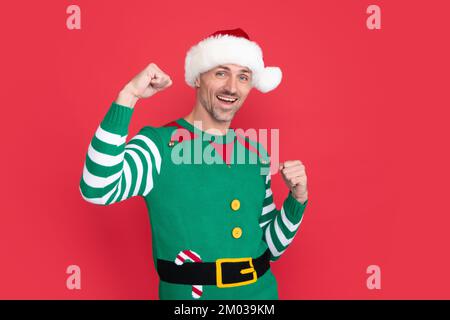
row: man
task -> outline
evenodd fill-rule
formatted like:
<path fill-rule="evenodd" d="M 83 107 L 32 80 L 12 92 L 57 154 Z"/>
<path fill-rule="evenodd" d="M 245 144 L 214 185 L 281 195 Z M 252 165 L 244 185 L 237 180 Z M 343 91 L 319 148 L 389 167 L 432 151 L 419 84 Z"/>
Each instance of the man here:
<path fill-rule="evenodd" d="M 308 197 L 305 167 L 299 160 L 286 161 L 278 167 L 290 191 L 280 211 L 275 208 L 270 183 L 269 157 L 261 144 L 240 134 L 229 125 L 253 87 L 265 93 L 277 87 L 281 80 L 281 70 L 275 67 L 264 67 L 261 49 L 242 29 L 217 31 L 191 48 L 186 56 L 185 71 L 186 82 L 196 89 L 196 103 L 189 115 L 159 127 L 146 126 L 126 144 L 128 129 L 134 107 L 139 99 L 149 97 L 172 86 L 172 80 L 153 62 L 123 88 L 98 128 L 89 147 L 79 188 L 84 199 L 94 204 L 109 205 L 139 195 L 145 199 L 151 220 L 154 264 L 159 276 L 159 299 L 278 299 L 277 282 L 270 268 L 270 262 L 278 259 L 292 241 L 301 222 Z M 257 161 L 235 161 L 236 158 L 246 160 L 252 158 Z"/>

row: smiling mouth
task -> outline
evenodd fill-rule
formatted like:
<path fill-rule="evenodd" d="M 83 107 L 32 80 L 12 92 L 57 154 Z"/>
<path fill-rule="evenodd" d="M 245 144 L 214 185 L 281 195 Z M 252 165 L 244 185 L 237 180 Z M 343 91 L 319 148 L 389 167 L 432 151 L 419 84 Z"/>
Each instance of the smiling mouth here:
<path fill-rule="evenodd" d="M 216 98 L 224 104 L 226 105 L 230 105 L 237 101 L 239 99 L 237 98 L 229 97 L 221 95 L 216 95 Z"/>

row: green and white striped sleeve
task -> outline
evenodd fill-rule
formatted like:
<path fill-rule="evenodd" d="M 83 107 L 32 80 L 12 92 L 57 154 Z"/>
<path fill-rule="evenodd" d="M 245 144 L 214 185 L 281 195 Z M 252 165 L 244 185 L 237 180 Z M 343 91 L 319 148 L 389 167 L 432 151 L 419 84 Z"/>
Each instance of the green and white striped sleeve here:
<path fill-rule="evenodd" d="M 133 109 L 117 104 L 113 102 L 105 117 L 97 129 L 89 145 L 85 161 L 79 188 L 82 196 L 88 202 L 101 205 L 108 205 L 119 202 L 135 196 L 145 196 L 153 189 L 156 179 L 160 172 L 162 157 L 161 139 L 153 127 L 143 127 L 127 144 L 128 129 L 131 119 Z"/>
<path fill-rule="evenodd" d="M 263 230 L 263 238 L 267 245 L 271 253 L 271 261 L 277 261 L 291 243 L 294 238 L 303 218 L 304 211 L 308 201 L 307 199 L 303 204 L 294 198 L 290 192 L 284 201 L 281 210 L 277 210 L 276 206 L 273 200 L 273 196 L 271 188 L 271 175 L 270 172 L 266 175 L 265 182 L 265 197 L 263 203 L 262 211 L 259 222 L 261 227 Z"/>

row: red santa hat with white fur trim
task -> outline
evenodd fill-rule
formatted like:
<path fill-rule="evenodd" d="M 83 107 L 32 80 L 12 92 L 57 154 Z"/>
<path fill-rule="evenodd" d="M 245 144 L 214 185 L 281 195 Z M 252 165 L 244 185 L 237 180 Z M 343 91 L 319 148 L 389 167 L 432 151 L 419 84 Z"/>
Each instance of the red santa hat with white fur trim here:
<path fill-rule="evenodd" d="M 265 67 L 261 47 L 255 42 L 250 40 L 246 32 L 239 28 L 231 30 L 224 30 L 215 32 L 191 48 L 187 53 L 185 61 L 185 80 L 189 86 L 195 87 L 195 80 L 200 74 L 223 64 L 235 64 L 247 67 L 252 71 L 252 86 L 264 93 L 268 92 L 276 88 L 281 81 L 283 75 L 279 67 Z"/>

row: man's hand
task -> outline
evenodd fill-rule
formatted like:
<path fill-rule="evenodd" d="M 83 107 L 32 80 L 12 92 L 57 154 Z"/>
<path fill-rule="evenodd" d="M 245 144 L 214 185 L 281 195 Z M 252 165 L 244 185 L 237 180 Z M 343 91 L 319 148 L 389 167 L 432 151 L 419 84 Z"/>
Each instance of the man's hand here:
<path fill-rule="evenodd" d="M 285 161 L 284 163 L 280 163 L 279 169 L 285 182 L 293 196 L 296 200 L 303 204 L 308 198 L 307 183 L 307 178 L 305 170 L 305 167 L 300 160 L 293 160 L 291 161 Z"/>
<path fill-rule="evenodd" d="M 132 79 L 121 91 L 116 101 L 116 103 L 132 108 L 134 107 L 139 98 L 149 98 L 156 93 L 165 89 L 172 85 L 172 79 L 165 73 L 154 63 L 150 63 L 147 67 Z"/>

